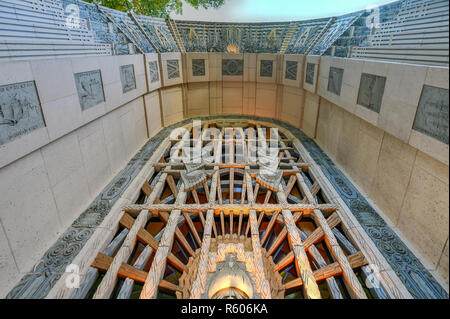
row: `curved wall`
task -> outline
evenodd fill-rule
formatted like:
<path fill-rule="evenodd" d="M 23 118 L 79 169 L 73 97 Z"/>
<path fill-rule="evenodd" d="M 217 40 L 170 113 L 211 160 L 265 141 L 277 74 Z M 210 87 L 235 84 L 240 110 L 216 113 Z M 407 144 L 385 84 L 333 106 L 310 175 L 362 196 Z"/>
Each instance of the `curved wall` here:
<path fill-rule="evenodd" d="M 0 87 L 34 80 L 46 126 L 31 131 L 0 146 L 0 207 L 1 295 L 5 295 L 20 278 L 29 270 L 45 251 L 101 191 L 146 141 L 163 127 L 190 117 L 225 114 L 247 114 L 280 119 L 300 128 L 317 142 L 375 202 L 392 222 L 415 246 L 448 282 L 448 146 L 445 142 L 445 128 L 437 132 L 423 125 L 437 120 L 431 107 L 440 101 L 426 101 L 424 86 L 444 89 L 437 95 L 447 93 L 447 124 L 448 120 L 448 68 L 435 67 L 300 55 L 196 53 L 169 53 L 123 56 L 73 58 L 1 63 Z M 82 110 L 75 74 L 100 70 L 104 101 Z M 364 74 L 384 78 L 383 99 L 377 102 L 361 83 Z M 133 65 L 135 88 L 123 93 L 127 80 L 119 67 Z"/>

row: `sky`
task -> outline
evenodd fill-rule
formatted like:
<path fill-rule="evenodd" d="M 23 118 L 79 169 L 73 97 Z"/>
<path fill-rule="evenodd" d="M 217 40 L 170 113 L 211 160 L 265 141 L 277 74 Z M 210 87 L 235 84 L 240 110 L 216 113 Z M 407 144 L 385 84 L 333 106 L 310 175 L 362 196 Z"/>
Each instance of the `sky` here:
<path fill-rule="evenodd" d="M 202 8 L 198 10 L 183 2 L 183 14 L 179 15 L 171 14 L 172 19 L 178 19 L 202 21 L 225 22 L 254 22 L 277 21 L 291 21 L 312 19 L 340 15 L 356 11 L 363 10 L 370 5 L 381 5 L 394 1 L 392 0 L 225 0 L 225 4 L 220 9 L 210 9 L 206 10 Z"/>

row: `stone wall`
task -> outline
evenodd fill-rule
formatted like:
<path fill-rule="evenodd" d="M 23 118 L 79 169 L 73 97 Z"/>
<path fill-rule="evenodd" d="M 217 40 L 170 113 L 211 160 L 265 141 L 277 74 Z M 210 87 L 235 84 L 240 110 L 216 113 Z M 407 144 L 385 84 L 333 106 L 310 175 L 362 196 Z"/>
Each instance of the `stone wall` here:
<path fill-rule="evenodd" d="M 0 129 L 5 139 L 0 146 L 0 295 L 5 295 L 20 278 L 31 269 L 36 262 L 61 234 L 90 204 L 117 173 L 121 170 L 148 139 L 148 135 L 157 132 L 162 124 L 151 122 L 147 131 L 143 94 L 147 91 L 144 65 L 142 56 L 93 57 L 66 59 L 40 60 L 0 64 L 1 119 L 9 124 L 0 125 Z M 89 92 L 101 98 L 91 100 L 99 103 L 83 110 L 76 86 L 76 74 L 100 69 L 102 84 Z M 34 128 L 31 124 L 26 127 L 23 123 L 32 123 L 26 92 L 10 85 L 24 82 L 33 83 L 38 97 L 37 108 L 45 126 Z M 123 65 L 134 65 L 135 89 L 124 93 L 119 68 Z M 10 131 L 18 125 L 20 134 L 10 138 Z M 25 109 L 18 114 L 19 105 L 26 105 Z"/>
<path fill-rule="evenodd" d="M 380 129 L 337 106 L 324 100 L 320 106 L 316 141 L 331 158 L 342 167 L 345 172 L 362 188 L 367 195 L 382 211 L 387 217 L 392 228 L 399 230 L 448 282 L 449 197 L 449 167 L 441 162 L 416 149 L 390 134 Z"/>
<path fill-rule="evenodd" d="M 389 220 L 448 281 L 448 68 L 434 67 L 301 55 L 198 53 L 181 54 L 177 53 L 158 54 L 151 53 L 143 55 L 73 58 L 0 63 L 0 100 L 2 107 L 0 130 L 0 257 L 0 296 L 5 295 L 36 262 L 45 251 L 102 190 L 147 140 L 164 127 L 190 117 L 227 114 L 253 115 L 279 119 L 300 128 L 320 145 L 382 210 Z M 9 110 L 17 110 L 18 105 L 28 105 L 29 110 L 13 116 Z"/>

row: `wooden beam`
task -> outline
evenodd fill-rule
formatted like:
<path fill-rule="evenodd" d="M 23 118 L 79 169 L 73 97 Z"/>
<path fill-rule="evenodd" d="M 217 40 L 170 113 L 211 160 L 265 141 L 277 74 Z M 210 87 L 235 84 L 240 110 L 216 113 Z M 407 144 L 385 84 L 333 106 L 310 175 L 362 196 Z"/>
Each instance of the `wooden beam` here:
<path fill-rule="evenodd" d="M 252 169 L 259 169 L 259 165 L 255 163 L 221 163 L 217 165 L 219 169 L 230 169 L 228 168 L 242 169 L 248 166 Z M 298 168 L 307 170 L 311 164 L 302 162 L 295 162 L 291 163 L 279 163 L 280 168 L 287 169 Z M 171 166 L 174 170 L 184 170 L 185 168 L 184 163 L 177 163 L 169 165 L 169 163 L 154 162 L 152 164 L 155 169 L 160 170 L 167 166 Z M 203 167 L 208 170 L 213 168 L 217 164 L 207 164 Z M 293 172 L 288 175 L 294 174 Z"/>
<path fill-rule="evenodd" d="M 178 286 L 167 281 L 163 279 L 162 279 L 159 284 L 159 288 L 166 289 L 174 292 L 178 291 L 182 291 L 181 290 Z"/>
<path fill-rule="evenodd" d="M 188 213 L 183 213 L 184 216 L 186 221 L 187 221 L 188 226 L 190 229 L 199 247 L 201 246 L 201 242 L 202 242 L 193 222 Z"/>
<path fill-rule="evenodd" d="M 133 217 L 131 217 L 128 213 L 124 213 L 119 223 L 121 226 L 126 228 L 130 230 L 132 227 L 135 221 Z"/>
<path fill-rule="evenodd" d="M 130 265 L 126 264 L 122 264 L 119 269 L 118 274 L 119 277 L 125 278 L 129 278 L 137 282 L 144 283 L 148 273 L 146 272 L 135 268 Z"/>
<path fill-rule="evenodd" d="M 196 203 L 196 204 L 200 205 L 200 203 L 198 195 L 195 189 L 192 189 L 191 192 L 193 196 L 194 200 Z"/>
<path fill-rule="evenodd" d="M 258 195 L 260 186 L 259 183 L 256 183 L 255 188 L 253 192 L 254 196 L 254 202 L 256 202 Z"/>
<path fill-rule="evenodd" d="M 167 177 L 167 181 L 170 188 L 174 196 L 177 197 L 178 195 L 178 189 L 175 182 L 173 177 L 172 175 L 168 175 Z"/>
<path fill-rule="evenodd" d="M 151 195 L 152 191 L 151 187 L 148 181 L 145 181 L 142 187 L 142 190 L 146 195 L 148 197 Z"/>
<path fill-rule="evenodd" d="M 144 210 L 140 211 L 132 227 L 129 231 L 122 245 L 115 255 L 112 263 L 107 272 L 98 286 L 93 296 L 93 299 L 105 299 L 110 298 L 111 295 L 117 282 L 117 273 L 120 267 L 120 265 L 128 260 L 136 243 L 136 235 L 140 228 L 144 226 L 152 215 L 147 211 Z M 147 199 L 147 204 L 153 204 L 161 195 L 167 174 L 161 174 L 161 175 L 152 193 Z M 155 173 L 154 168 L 151 173 L 151 175 Z"/>
<path fill-rule="evenodd" d="M 220 175 L 218 170 L 216 170 L 216 171 L 212 178 L 211 185 L 211 189 L 210 189 L 208 201 L 210 205 L 213 205 L 214 204 L 216 200 L 216 196 L 218 193 L 219 186 L 220 180 Z M 213 217 L 213 225 L 212 223 L 213 231 L 216 238 L 217 236 L 217 231 L 216 224 Z M 220 161 L 220 157 L 218 160 Z"/>
<path fill-rule="evenodd" d="M 276 264 L 274 269 L 273 270 L 274 272 L 278 272 L 294 261 L 295 256 L 294 255 L 293 251 L 291 251 L 282 259 Z"/>
<path fill-rule="evenodd" d="M 198 214 L 201 223 L 204 229 L 205 225 L 205 219 L 203 213 L 204 212 L 199 212 Z"/>
<path fill-rule="evenodd" d="M 275 224 L 276 219 L 277 220 L 279 213 L 280 212 L 275 212 L 272 216 L 268 225 L 265 231 L 265 233 L 261 241 L 261 245 L 264 245 L 265 242 L 268 238 L 272 229 Z"/>
<path fill-rule="evenodd" d="M 295 256 L 295 263 L 297 271 L 300 275 L 304 283 L 303 286 L 303 292 L 306 299 L 321 299 L 320 291 L 316 282 L 314 279 L 313 273 L 304 247 L 297 227 L 294 221 L 292 214 L 289 210 L 283 210 L 282 213 L 288 234 L 288 238 Z M 287 201 L 284 192 L 280 191 L 277 194 L 278 201 L 283 204 L 287 204 Z M 280 190 L 283 185 L 280 184 Z"/>
<path fill-rule="evenodd" d="M 286 197 L 288 197 L 291 192 L 293 187 L 295 184 L 296 180 L 296 176 L 292 175 L 289 180 L 287 185 L 285 193 L 286 193 Z"/>
<path fill-rule="evenodd" d="M 214 215 L 213 211 L 208 211 L 206 216 L 206 220 L 204 234 L 202 243 L 201 248 L 199 261 L 197 271 L 197 275 L 192 285 L 190 293 L 190 297 L 193 299 L 199 299 L 204 292 L 204 288 L 206 284 L 206 280 L 209 256 L 210 246 L 211 240 L 212 226 L 214 222 Z"/>
<path fill-rule="evenodd" d="M 99 252 L 96 257 L 91 266 L 95 268 L 103 271 L 107 271 L 109 268 L 113 260 L 113 257 L 108 256 L 100 252 Z"/>
<path fill-rule="evenodd" d="M 137 235 L 137 239 L 143 243 L 148 245 L 153 249 L 156 251 L 158 249 L 159 243 L 150 233 L 143 228 L 142 228 L 138 231 Z"/>
<path fill-rule="evenodd" d="M 310 254 L 313 260 L 317 263 L 319 267 L 323 267 L 326 265 L 325 261 L 320 253 L 314 245 L 304 242 L 303 244 Z M 330 295 L 335 299 L 344 299 L 338 285 L 334 277 L 326 278 L 326 282 Z M 306 202 L 310 199 L 316 195 L 308 196 L 309 190 L 307 188 L 303 189 L 301 188 L 305 186 L 304 180 L 302 180 L 300 184 L 300 190 L 304 197 L 302 202 Z M 298 231 L 302 240 L 307 240 L 307 235 L 301 230 Z M 296 176 L 300 174 L 295 174 L 295 176 L 291 176 L 290 181 L 298 180 L 298 176 Z M 284 152 L 287 156 L 291 156 L 289 150 L 285 150 Z M 298 171 L 299 173 L 300 169 L 294 166 L 293 171 Z M 287 188 L 286 191 L 286 198 L 291 190 Z M 317 182 L 315 189 L 320 190 L 318 183 Z M 280 141 L 281 146 L 285 146 L 284 142 Z M 318 231 L 319 235 L 321 230 L 319 226 Z M 291 159 L 290 163 L 294 163 Z M 329 220 L 332 221 L 333 217 Z M 297 223 L 297 220 L 294 222 Z M 293 187 L 293 183 L 291 187 Z M 315 237 L 311 237 L 311 239 Z"/>
<path fill-rule="evenodd" d="M 244 174 L 242 187 L 241 200 L 241 205 L 244 205 L 245 201 L 246 191 L 247 187 L 246 178 L 246 174 Z"/>
<path fill-rule="evenodd" d="M 185 237 L 179 228 L 180 227 L 176 227 L 175 231 L 175 235 L 176 237 L 180 242 L 182 246 L 186 249 L 190 256 L 194 256 L 194 252 L 191 246 L 187 241 Z M 160 216 L 167 224 L 169 218 L 169 214 L 167 213 L 161 213 Z"/>
<path fill-rule="evenodd" d="M 242 223 L 243 219 L 243 215 L 242 211 L 240 211 L 239 216 L 238 231 L 237 233 L 239 237 L 241 235 Z"/>
<path fill-rule="evenodd" d="M 305 248 L 308 249 L 311 245 L 316 243 L 322 239 L 325 235 L 322 228 L 320 226 L 314 230 L 306 239 L 304 242 Z M 339 216 L 335 213 L 334 213 L 328 218 L 327 222 L 330 228 L 332 229 L 336 227 L 341 222 Z"/>
<path fill-rule="evenodd" d="M 323 280 L 330 277 L 334 276 L 338 276 L 342 274 L 342 270 L 339 265 L 340 264 L 336 262 L 327 266 L 314 271 L 314 277 L 316 281 Z M 367 264 L 367 262 L 361 252 L 352 255 L 348 257 L 348 261 L 352 268 L 355 269 L 363 266 Z M 302 279 L 299 277 L 285 284 L 284 287 L 285 289 L 289 289 L 301 286 L 303 283 Z"/>
<path fill-rule="evenodd" d="M 267 204 L 269 202 L 272 192 L 271 190 L 268 190 L 266 194 L 265 201 L 264 199 L 264 204 Z"/>
<path fill-rule="evenodd" d="M 272 255 L 275 251 L 281 244 L 283 242 L 287 235 L 287 231 L 286 227 L 283 227 L 283 228 L 277 236 L 275 240 L 267 251 L 266 256 L 268 256 Z"/>
<path fill-rule="evenodd" d="M 222 236 L 226 235 L 225 234 L 225 229 L 224 214 L 222 210 L 220 213 L 220 218 L 221 226 Z"/>
<path fill-rule="evenodd" d="M 142 270 L 145 266 L 149 260 L 153 251 L 151 247 L 147 245 L 136 260 L 133 266 L 134 267 L 139 270 Z M 129 299 L 131 295 L 134 285 L 135 281 L 129 278 L 126 278 L 122 285 L 119 292 L 117 296 L 117 299 Z"/>
<path fill-rule="evenodd" d="M 175 210 L 179 210 L 183 212 L 205 212 L 212 209 L 218 213 L 220 211 L 237 211 L 241 210 L 247 214 L 249 210 L 263 211 L 269 213 L 280 212 L 284 209 L 290 210 L 292 212 L 297 212 L 302 211 L 308 216 L 313 210 L 318 209 L 325 212 L 335 212 L 338 206 L 331 204 L 287 204 L 283 205 L 277 204 L 250 203 L 247 205 L 243 206 L 239 204 L 207 204 L 186 204 L 182 205 L 176 204 L 138 204 L 126 205 L 121 208 L 124 212 L 135 213 L 144 210 L 154 212 L 156 213 L 161 211 L 168 212 Z"/>
<path fill-rule="evenodd" d="M 354 273 L 348 261 L 338 243 L 333 233 L 321 211 L 315 209 L 313 217 L 315 221 L 322 229 L 325 235 L 325 241 L 331 253 L 342 269 L 343 272 L 342 277 L 345 284 L 352 298 L 367 299 L 367 297 L 358 279 Z"/>
<path fill-rule="evenodd" d="M 339 207 L 338 213 L 342 220 L 342 227 L 346 232 L 350 239 L 357 243 L 359 248 L 364 254 L 370 264 L 376 264 L 383 269 L 391 269 L 389 264 L 365 231 L 358 227 L 359 223 L 338 192 L 322 171 L 316 164 L 310 166 L 309 170 L 313 177 L 320 182 L 321 189 L 326 200 L 330 201 Z M 378 274 L 378 278 L 388 297 L 392 299 L 409 299 L 413 298 L 411 294 L 406 288 L 398 277 L 392 271 L 386 271 Z M 292 141 L 304 160 L 314 163 L 314 160 L 306 149 L 298 140 Z"/>
<path fill-rule="evenodd" d="M 222 205 L 222 197 L 221 180 L 220 175 L 221 174 L 217 173 L 217 194 L 219 205 Z"/>
<path fill-rule="evenodd" d="M 313 197 L 317 197 L 315 196 L 319 193 L 320 189 L 321 189 L 319 184 L 318 181 L 315 181 L 310 190 L 311 193 Z"/>
<path fill-rule="evenodd" d="M 149 233 L 145 230 L 146 229 L 141 228 L 138 233 L 138 239 L 144 243 L 148 245 L 158 252 L 160 247 L 159 248 L 160 245 L 158 241 Z M 166 258 L 178 269 L 182 271 L 186 271 L 186 265 L 177 258 L 172 252 L 168 251 Z M 175 234 L 175 229 L 174 232 Z"/>
<path fill-rule="evenodd" d="M 234 202 L 234 168 L 230 169 L 229 178 L 229 196 L 230 204 L 233 204 Z"/>
<path fill-rule="evenodd" d="M 209 198 L 210 194 L 209 193 L 209 189 L 207 181 L 206 180 L 203 184 L 204 191 L 205 193 L 206 199 L 209 203 Z"/>
<path fill-rule="evenodd" d="M 264 219 L 265 214 L 264 212 L 260 212 L 260 214 L 257 222 L 258 230 L 258 234 L 259 232 L 260 226 L 262 222 L 263 217 Z"/>
<path fill-rule="evenodd" d="M 365 280 L 370 277 L 370 279 L 373 283 L 373 287 L 369 289 L 374 296 L 379 299 L 389 299 L 388 295 L 376 276 L 374 276 L 373 271 L 369 266 L 362 266 L 361 269 L 363 280 Z M 346 251 L 349 254 L 354 254 L 358 252 L 358 251 L 352 243 L 336 228 L 332 229 L 332 230 L 336 238 L 340 244 Z"/>
<path fill-rule="evenodd" d="M 230 214 L 230 233 L 232 236 L 233 232 L 233 215 L 235 214 L 231 213 Z"/>
<path fill-rule="evenodd" d="M 265 271 L 264 264 L 262 259 L 261 244 L 259 238 L 259 227 L 257 223 L 256 215 L 256 211 L 251 210 L 249 216 L 249 222 L 251 225 L 251 239 L 252 241 L 254 258 L 256 282 L 255 281 L 257 291 L 259 291 L 263 299 L 271 299 L 271 293 L 269 284 L 265 277 Z"/>

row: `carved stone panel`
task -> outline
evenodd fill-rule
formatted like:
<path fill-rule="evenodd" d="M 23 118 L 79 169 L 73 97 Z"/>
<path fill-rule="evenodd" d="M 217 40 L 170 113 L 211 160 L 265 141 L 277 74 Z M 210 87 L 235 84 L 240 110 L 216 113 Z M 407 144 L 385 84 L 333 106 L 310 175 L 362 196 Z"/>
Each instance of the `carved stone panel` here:
<path fill-rule="evenodd" d="M 158 63 L 157 61 L 150 61 L 149 63 L 150 81 L 152 83 L 158 82 L 159 80 Z"/>
<path fill-rule="evenodd" d="M 100 70 L 93 70 L 95 71 L 90 71 L 78 73 L 75 74 L 75 81 L 80 103 L 81 108 L 83 111 L 87 109 L 105 101 L 102 79 Z"/>
<path fill-rule="evenodd" d="M 438 140 L 446 144 L 449 144 L 449 90 L 431 86 L 424 85 L 414 124 L 413 129 Z"/>
<path fill-rule="evenodd" d="M 331 67 L 330 68 L 328 86 L 328 91 L 340 96 L 342 84 L 344 70 L 339 68 Z"/>
<path fill-rule="evenodd" d="M 242 76 L 243 74 L 243 68 L 244 68 L 242 59 L 223 59 L 222 62 L 222 75 L 225 76 Z"/>
<path fill-rule="evenodd" d="M 130 91 L 136 89 L 136 82 L 135 77 L 134 66 L 135 65 L 131 64 L 130 65 L 126 65 L 120 66 L 120 77 L 122 85 L 123 93 L 129 92 Z"/>
<path fill-rule="evenodd" d="M 42 114 L 42 112 L 34 81 L 24 82 L 0 86 L 0 146 L 13 140 L 45 126 Z"/>
<path fill-rule="evenodd" d="M 271 60 L 261 60 L 260 63 L 260 77 L 272 77 L 273 73 L 273 61 Z"/>
<path fill-rule="evenodd" d="M 285 79 L 289 80 L 293 80 L 293 81 L 297 80 L 298 64 L 298 62 L 296 61 L 286 61 L 286 66 Z"/>
<path fill-rule="evenodd" d="M 179 78 L 180 76 L 179 65 L 179 61 L 177 60 L 167 60 L 167 69 L 168 79 L 172 79 Z"/>
<path fill-rule="evenodd" d="M 205 76 L 205 60 L 203 59 L 192 59 L 192 72 L 193 76 Z"/>
<path fill-rule="evenodd" d="M 384 77 L 368 74 L 363 73 L 361 78 L 358 96 L 357 103 L 358 104 L 378 113 L 380 112 L 385 86 L 386 78 Z"/>
<path fill-rule="evenodd" d="M 315 66 L 317 66 L 313 63 L 307 63 L 306 74 L 305 82 L 311 85 L 314 85 L 315 70 Z"/>

